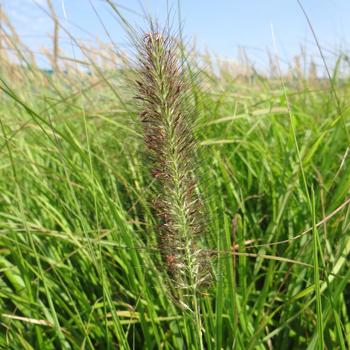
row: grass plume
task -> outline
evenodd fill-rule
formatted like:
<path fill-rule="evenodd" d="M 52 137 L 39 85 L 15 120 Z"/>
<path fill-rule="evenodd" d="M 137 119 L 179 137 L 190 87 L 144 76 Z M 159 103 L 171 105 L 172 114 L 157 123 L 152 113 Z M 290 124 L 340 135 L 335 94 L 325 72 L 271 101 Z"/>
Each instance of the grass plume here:
<path fill-rule="evenodd" d="M 200 236 L 205 232 L 201 200 L 198 194 L 195 172 L 195 151 L 196 145 L 192 130 L 193 116 L 191 105 L 188 99 L 188 86 L 183 65 L 179 57 L 179 47 L 177 41 L 167 33 L 154 30 L 145 35 L 139 47 L 139 66 L 138 93 L 137 98 L 140 102 L 140 114 L 143 125 L 145 143 L 151 160 L 151 172 L 156 188 L 154 202 L 154 208 L 159 222 L 158 231 L 158 237 L 161 254 L 169 275 L 175 283 L 177 289 L 194 292 L 208 280 L 208 265 L 205 254 L 199 247 Z"/>

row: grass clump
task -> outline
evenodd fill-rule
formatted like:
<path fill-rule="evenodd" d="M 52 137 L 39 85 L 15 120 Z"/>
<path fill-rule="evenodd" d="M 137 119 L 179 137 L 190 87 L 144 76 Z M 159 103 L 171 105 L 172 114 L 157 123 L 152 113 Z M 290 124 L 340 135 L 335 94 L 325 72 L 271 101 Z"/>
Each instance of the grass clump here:
<path fill-rule="evenodd" d="M 138 100 L 130 99 L 124 77 L 128 73 L 110 47 L 91 50 L 81 46 L 85 58 L 72 63 L 57 55 L 56 72 L 49 74 L 40 70 L 26 48 L 16 42 L 10 30 L 4 45 L 16 45 L 10 56 L 2 55 L 0 69 L 0 254 L 0 347 L 6 349 L 198 349 L 322 349 L 348 349 L 350 341 L 349 285 L 350 222 L 349 207 L 350 172 L 348 139 L 350 80 L 341 70 L 349 64 L 340 58 L 333 74 L 332 87 L 328 80 L 313 75 L 311 80 L 295 67 L 291 67 L 292 74 L 277 78 L 260 75 L 252 69 L 249 76 L 235 75 L 231 65 L 208 58 L 206 70 L 195 64 L 202 58 L 194 55 L 184 66 L 176 54 L 176 42 L 168 35 L 154 30 L 140 41 Z M 218 257 L 211 262 L 216 276 L 206 294 L 196 290 L 201 283 L 202 251 L 208 252 L 201 243 L 203 231 L 211 251 Z M 210 215 L 210 230 L 199 229 L 202 215 L 197 207 L 202 192 Z M 187 69 L 197 70 L 206 87 L 186 89 L 187 82 L 196 87 Z M 198 155 L 202 172 L 209 178 L 204 187 L 191 163 Z M 196 127 L 191 129 L 191 104 L 202 111 Z M 132 127 L 136 110 L 144 121 L 142 133 Z M 147 144 L 150 166 L 146 167 L 141 154 Z M 178 300 L 169 298 L 169 279 Z M 192 311 L 177 306 L 182 300 Z M 93 59 L 99 52 L 100 60 Z"/>

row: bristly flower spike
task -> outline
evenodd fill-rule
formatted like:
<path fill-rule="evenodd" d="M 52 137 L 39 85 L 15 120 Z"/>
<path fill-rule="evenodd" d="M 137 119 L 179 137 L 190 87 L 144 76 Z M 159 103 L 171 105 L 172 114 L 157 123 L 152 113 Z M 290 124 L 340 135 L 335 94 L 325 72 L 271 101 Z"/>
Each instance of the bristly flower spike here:
<path fill-rule="evenodd" d="M 193 122 L 193 112 L 189 98 L 189 91 L 184 66 L 181 61 L 179 53 L 179 46 L 175 39 L 168 34 L 153 30 L 144 35 L 138 48 L 138 60 L 137 99 L 139 100 L 140 116 L 143 126 L 144 139 L 151 161 L 151 173 L 154 179 L 155 187 L 153 205 L 158 222 L 158 241 L 164 264 L 176 290 L 182 291 L 178 297 L 183 305 L 190 307 L 191 302 L 187 302 L 185 296 L 191 295 L 208 283 L 209 275 L 209 268 L 208 257 L 200 247 L 200 243 L 206 227 L 195 174 L 196 169 L 195 164 L 196 145 L 192 130 Z"/>

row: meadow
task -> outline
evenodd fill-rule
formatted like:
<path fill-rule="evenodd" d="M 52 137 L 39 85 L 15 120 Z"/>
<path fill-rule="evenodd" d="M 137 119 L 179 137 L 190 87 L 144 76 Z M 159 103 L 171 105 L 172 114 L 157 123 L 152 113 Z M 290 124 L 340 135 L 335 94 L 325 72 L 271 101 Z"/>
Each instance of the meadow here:
<path fill-rule="evenodd" d="M 154 181 L 145 162 L 145 148 L 134 92 L 130 84 L 134 73 L 126 55 L 103 43 L 98 47 L 89 47 L 78 41 L 73 42 L 83 54 L 83 60 L 59 56 L 58 50 L 44 52 L 54 68 L 51 72 L 42 70 L 35 62 L 35 55 L 24 45 L 8 22 L 8 30 L 2 42 L 8 50 L 1 50 L 0 85 L 0 341 L 0 349 L 266 349 L 350 349 L 350 343 L 350 230 L 350 167 L 349 162 L 350 82 L 345 73 L 349 63 L 346 56 L 340 55 L 336 65 L 326 75 L 316 75 L 314 65 L 302 70 L 298 64 L 291 64 L 288 72 L 275 71 L 272 75 L 258 73 L 252 68 L 238 75 L 239 67 L 192 51 L 185 64 L 189 79 L 189 92 L 196 118 L 193 131 L 197 145 L 198 190 L 205 206 L 205 234 L 200 240 L 212 272 L 212 280 L 204 289 L 196 292 L 196 307 L 182 307 L 170 294 L 172 280 L 166 270 L 157 241 L 158 222 L 150 198 Z"/>

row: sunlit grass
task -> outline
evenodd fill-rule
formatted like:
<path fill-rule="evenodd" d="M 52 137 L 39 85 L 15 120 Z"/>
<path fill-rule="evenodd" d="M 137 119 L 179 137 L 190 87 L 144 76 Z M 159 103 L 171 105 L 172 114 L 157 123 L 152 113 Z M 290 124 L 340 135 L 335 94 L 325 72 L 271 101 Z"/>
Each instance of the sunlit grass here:
<path fill-rule="evenodd" d="M 347 349 L 350 345 L 349 296 L 350 269 L 349 200 L 350 171 L 348 157 L 348 141 L 350 83 L 339 71 L 334 71 L 337 103 L 328 80 L 305 76 L 283 77 L 283 81 L 256 75 L 233 77 L 231 67 L 218 64 L 214 69 L 200 70 L 191 57 L 190 64 L 197 77 L 192 81 L 191 92 L 198 113 L 195 134 L 199 147 L 199 187 L 205 202 L 208 225 L 205 245 L 215 274 L 211 287 L 198 296 L 200 315 L 182 309 L 169 295 L 169 276 L 165 271 L 157 243 L 157 223 L 149 201 L 152 182 L 144 162 L 144 145 L 138 122 L 136 105 L 128 81 L 130 75 L 127 69 L 111 69 L 110 60 L 96 62 L 86 49 L 86 63 L 92 73 L 64 64 L 52 74 L 47 74 L 19 55 L 20 66 L 5 58 L 1 67 L 0 146 L 0 346 L 5 349 L 158 349 L 191 349 L 201 345 L 206 349 L 322 349 Z M 197 328 L 196 319 L 200 318 L 201 332 Z"/>

